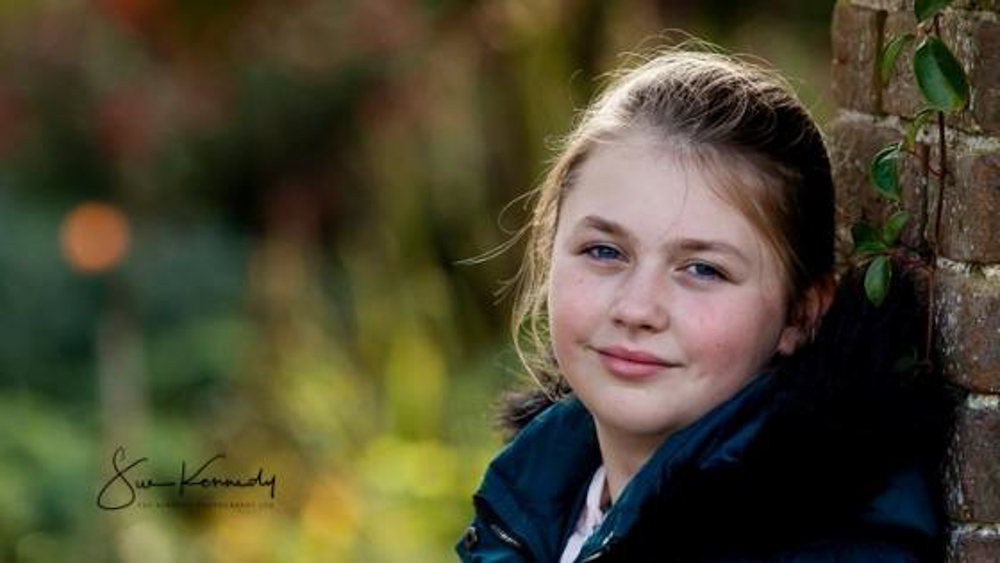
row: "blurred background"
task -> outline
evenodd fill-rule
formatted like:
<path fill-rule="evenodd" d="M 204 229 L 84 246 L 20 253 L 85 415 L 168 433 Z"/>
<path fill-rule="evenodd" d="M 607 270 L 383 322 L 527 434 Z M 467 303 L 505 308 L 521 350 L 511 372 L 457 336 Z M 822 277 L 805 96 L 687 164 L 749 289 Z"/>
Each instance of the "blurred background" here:
<path fill-rule="evenodd" d="M 832 0 L 621 0 L 257 0 L 3 0 L 0 14 L 0 562 L 423 562 L 453 560 L 452 548 L 472 515 L 471 494 L 502 441 L 491 425 L 492 401 L 521 376 L 506 336 L 510 302 L 494 293 L 516 270 L 519 247 L 474 267 L 456 263 L 502 244 L 527 216 L 522 205 L 506 205 L 538 183 L 555 141 L 625 52 L 654 46 L 664 29 L 675 28 L 769 60 L 788 74 L 822 122 L 830 112 L 828 30 Z M 139 502 L 119 510 L 102 510 L 95 499 L 113 476 L 112 454 L 121 445 L 129 462 L 149 458 L 130 472 L 129 479 L 176 480 L 182 462 L 194 467 L 223 452 L 206 475 L 277 477 L 273 502 L 263 488 L 187 493 L 185 504 L 169 486 L 136 491 Z M 116 481 L 114 499 L 128 495 Z"/>

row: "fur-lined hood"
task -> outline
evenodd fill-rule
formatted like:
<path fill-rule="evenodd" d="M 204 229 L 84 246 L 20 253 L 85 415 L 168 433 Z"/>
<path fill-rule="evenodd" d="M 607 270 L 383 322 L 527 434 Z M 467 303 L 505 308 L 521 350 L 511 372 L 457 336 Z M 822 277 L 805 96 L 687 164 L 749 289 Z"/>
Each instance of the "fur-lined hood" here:
<path fill-rule="evenodd" d="M 861 274 L 846 275 L 813 341 L 752 380 L 738 394 L 669 439 L 631 481 L 584 552 L 622 561 L 663 560 L 743 560 L 749 552 L 800 555 L 809 546 L 837 545 L 835 553 L 851 561 L 905 553 L 922 560 L 941 560 L 945 523 L 939 475 L 957 397 L 937 374 L 912 361 L 924 336 L 925 314 L 911 277 L 897 264 L 893 285 L 885 302 L 877 308 L 865 298 Z M 493 520 L 537 559 L 545 560 L 560 549 L 585 485 L 601 460 L 590 416 L 572 394 L 553 404 L 538 392 L 520 403 L 521 410 L 508 412 L 507 419 L 525 425 L 491 466 L 476 497 L 480 521 Z M 853 550 L 860 544 L 878 546 L 886 551 Z"/>

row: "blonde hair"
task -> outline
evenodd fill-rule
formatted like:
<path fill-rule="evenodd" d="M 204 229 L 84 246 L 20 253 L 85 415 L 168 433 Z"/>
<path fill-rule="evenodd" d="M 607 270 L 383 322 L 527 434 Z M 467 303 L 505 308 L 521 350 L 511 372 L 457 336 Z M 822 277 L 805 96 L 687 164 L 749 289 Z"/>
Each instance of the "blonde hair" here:
<path fill-rule="evenodd" d="M 577 170 L 598 144 L 614 141 L 631 131 L 650 132 L 688 162 L 708 172 L 717 194 L 744 214 L 778 256 L 783 270 L 787 300 L 796 306 L 807 288 L 832 276 L 834 267 L 834 192 L 827 153 L 819 130 L 787 82 L 775 72 L 734 57 L 687 46 L 662 52 L 637 66 L 620 71 L 598 97 L 581 114 L 536 193 L 532 219 L 521 234 L 528 235 L 524 259 L 514 281 L 516 295 L 511 327 L 515 348 L 522 363 L 551 401 L 569 391 L 552 355 L 547 318 L 548 273 L 561 202 L 573 187 Z M 506 418 L 516 418 L 519 406 L 508 403 Z"/>

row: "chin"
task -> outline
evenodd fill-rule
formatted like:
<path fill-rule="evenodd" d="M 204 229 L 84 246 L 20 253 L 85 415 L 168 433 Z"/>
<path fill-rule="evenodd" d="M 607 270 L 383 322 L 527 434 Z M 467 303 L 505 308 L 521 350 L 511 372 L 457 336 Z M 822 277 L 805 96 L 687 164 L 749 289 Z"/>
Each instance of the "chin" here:
<path fill-rule="evenodd" d="M 665 437 L 684 426 L 684 417 L 678 416 L 664 416 L 670 411 L 669 407 L 636 408 L 634 404 L 624 409 L 590 409 L 596 420 L 604 427 L 639 437 Z"/>

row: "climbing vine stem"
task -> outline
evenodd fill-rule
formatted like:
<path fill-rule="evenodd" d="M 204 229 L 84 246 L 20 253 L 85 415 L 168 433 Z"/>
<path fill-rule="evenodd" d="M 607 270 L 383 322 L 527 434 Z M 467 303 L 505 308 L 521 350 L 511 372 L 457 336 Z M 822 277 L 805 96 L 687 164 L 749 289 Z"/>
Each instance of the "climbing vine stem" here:
<path fill-rule="evenodd" d="M 892 277 L 892 257 L 901 255 L 900 235 L 910 216 L 904 205 L 899 169 L 903 156 L 917 156 L 916 142 L 931 115 L 936 117 L 937 133 L 937 168 L 932 167 L 926 158 L 922 158 L 926 190 L 932 186 L 928 176 L 936 176 L 938 183 L 934 207 L 933 227 L 925 260 L 929 275 L 927 291 L 928 314 L 924 362 L 929 361 L 934 330 L 937 263 L 941 248 L 941 222 L 949 173 L 947 162 L 946 115 L 960 112 L 968 104 L 969 88 L 966 73 L 957 59 L 941 38 L 941 16 L 952 0 L 914 0 L 914 10 L 917 22 L 915 31 L 889 38 L 878 62 L 881 87 L 892 77 L 898 57 L 906 50 L 912 49 L 913 74 L 925 106 L 913 115 L 907 127 L 904 140 L 887 145 L 877 152 L 870 165 L 869 177 L 875 191 L 887 200 L 891 212 L 880 229 L 861 222 L 852 227 L 856 258 L 866 265 L 864 288 L 868 298 L 875 306 L 880 306 L 888 293 Z"/>

